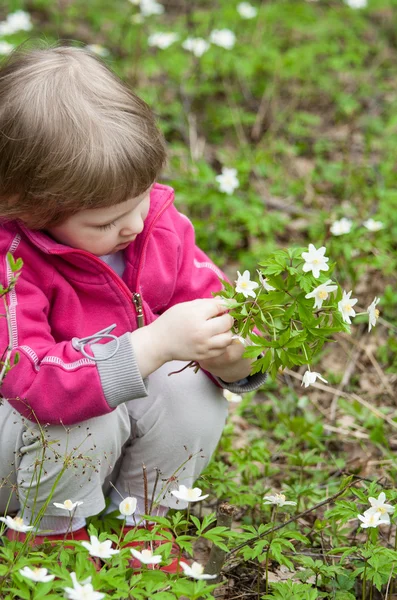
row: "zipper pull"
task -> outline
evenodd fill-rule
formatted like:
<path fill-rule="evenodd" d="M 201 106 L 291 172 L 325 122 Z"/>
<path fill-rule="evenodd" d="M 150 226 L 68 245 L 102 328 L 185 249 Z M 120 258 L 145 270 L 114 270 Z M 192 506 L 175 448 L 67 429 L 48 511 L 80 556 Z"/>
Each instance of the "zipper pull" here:
<path fill-rule="evenodd" d="M 144 321 L 144 317 L 142 303 L 141 295 L 138 293 L 133 293 L 132 299 L 136 310 L 137 316 L 137 320 L 138 328 L 142 327 L 145 325 Z"/>

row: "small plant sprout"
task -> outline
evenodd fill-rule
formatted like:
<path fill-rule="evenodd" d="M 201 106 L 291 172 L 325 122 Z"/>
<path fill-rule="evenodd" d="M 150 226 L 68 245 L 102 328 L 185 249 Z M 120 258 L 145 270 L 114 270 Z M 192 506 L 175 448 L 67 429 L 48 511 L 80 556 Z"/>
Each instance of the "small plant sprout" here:
<path fill-rule="evenodd" d="M 332 224 L 330 228 L 330 232 L 335 236 L 339 236 L 350 233 L 353 223 L 350 219 L 344 217 L 341 219 L 336 221 Z"/>
<path fill-rule="evenodd" d="M 150 35 L 148 39 L 148 45 L 152 47 L 156 47 L 162 49 L 166 49 L 178 40 L 178 35 L 173 32 L 157 32 Z"/>
<path fill-rule="evenodd" d="M 294 501 L 288 501 L 286 500 L 286 496 L 282 493 L 276 493 L 273 495 L 265 495 L 263 498 L 265 506 L 266 505 L 273 504 L 279 507 L 284 507 L 282 506 L 289 505 L 294 506 L 298 503 Z"/>
<path fill-rule="evenodd" d="M 355 311 L 353 307 L 358 301 L 357 299 L 351 298 L 352 291 L 346 293 L 344 290 L 342 299 L 338 303 L 338 309 L 342 315 L 343 321 L 351 325 L 351 321 L 350 317 L 354 317 L 356 315 Z"/>
<path fill-rule="evenodd" d="M 256 271 L 258 272 L 258 276 L 260 283 L 265 291 L 271 292 L 269 291 L 274 291 L 276 288 L 272 286 L 267 282 L 267 278 L 263 277 L 263 276 L 260 271 Z"/>
<path fill-rule="evenodd" d="M 366 227 L 369 231 L 374 232 L 381 230 L 384 226 L 383 222 L 374 220 L 373 218 L 370 218 L 363 222 L 364 227 Z"/>
<path fill-rule="evenodd" d="M 229 195 L 233 194 L 234 190 L 239 187 L 239 181 L 237 177 L 237 169 L 231 168 L 223 167 L 220 175 L 216 175 L 215 179 L 219 185 L 220 191 L 225 193 Z"/>
<path fill-rule="evenodd" d="M 162 560 L 161 555 L 154 555 L 150 549 L 146 549 L 139 551 L 133 548 L 130 548 L 131 554 L 143 564 L 148 565 L 152 565 L 159 564 Z"/>
<path fill-rule="evenodd" d="M 247 19 L 251 19 L 256 17 L 257 13 L 258 12 L 256 7 L 252 6 L 249 2 L 242 2 L 237 5 L 237 11 L 242 18 Z"/>
<path fill-rule="evenodd" d="M 313 276 L 317 279 L 320 275 L 320 271 L 325 271 L 329 270 L 329 266 L 327 264 L 329 258 L 325 256 L 326 248 L 323 246 L 318 249 L 312 244 L 309 243 L 308 252 L 302 252 L 302 257 L 305 262 L 303 266 L 303 272 L 312 272 Z"/>
<path fill-rule="evenodd" d="M 372 327 L 374 327 L 376 324 L 380 314 L 378 309 L 376 308 L 378 303 L 381 302 L 379 298 L 375 297 L 372 303 L 368 306 L 367 310 L 369 317 L 368 331 L 370 332 Z"/>
<path fill-rule="evenodd" d="M 333 283 L 330 279 L 324 283 L 318 286 L 311 292 L 305 295 L 306 299 L 314 298 L 314 309 L 321 309 L 323 302 L 328 299 L 329 294 L 337 290 L 339 286 L 332 284 L 334 285 L 328 285 Z"/>
<path fill-rule="evenodd" d="M 242 293 L 246 299 L 249 296 L 255 298 L 257 294 L 253 291 L 257 288 L 259 284 L 257 282 L 251 281 L 250 276 L 250 272 L 247 270 L 245 270 L 242 276 L 238 270 L 237 273 L 238 277 L 236 281 L 235 280 L 236 285 L 235 289 L 237 293 Z"/>
<path fill-rule="evenodd" d="M 19 570 L 19 572 L 21 575 L 35 582 L 47 582 L 52 581 L 55 577 L 55 575 L 49 575 L 47 568 L 41 568 L 37 567 L 33 568 L 26 566 Z"/>
<path fill-rule="evenodd" d="M 92 535 L 90 538 L 90 542 L 82 541 L 81 543 L 88 551 L 91 556 L 100 558 L 101 559 L 105 559 L 110 558 L 114 555 L 119 553 L 120 550 L 112 549 L 112 540 L 107 540 L 100 542 L 97 537 Z"/>
<path fill-rule="evenodd" d="M 191 566 L 186 563 L 182 561 L 179 561 L 179 564 L 182 568 L 185 576 L 193 578 L 197 580 L 207 580 L 216 578 L 217 576 L 216 574 L 210 575 L 212 574 L 204 574 L 204 568 L 201 564 L 197 562 L 193 562 Z"/>
<path fill-rule="evenodd" d="M 378 512 L 369 514 L 365 514 L 369 511 L 365 511 L 364 515 L 358 514 L 358 518 L 361 522 L 360 524 L 362 528 L 375 528 L 381 525 L 385 525 L 390 523 L 390 519 L 387 515 L 383 516 Z"/>
<path fill-rule="evenodd" d="M 371 506 L 371 507 L 364 512 L 364 516 L 367 516 L 377 514 L 379 515 L 381 519 L 390 524 L 389 512 L 391 515 L 394 511 L 394 507 L 390 504 L 386 504 L 386 496 L 384 492 L 381 492 L 377 498 L 371 497 L 367 498 Z"/>
<path fill-rule="evenodd" d="M 240 403 L 242 400 L 242 396 L 234 393 L 228 390 L 224 389 L 223 391 L 223 395 L 228 402 L 233 403 Z"/>
<path fill-rule="evenodd" d="M 315 383 L 317 379 L 319 379 L 325 383 L 328 383 L 328 381 L 322 377 L 320 373 L 312 371 L 311 372 L 309 368 L 304 374 L 303 376 L 301 385 L 306 387 L 304 388 L 306 388 Z"/>
<path fill-rule="evenodd" d="M 186 50 L 192 53 L 197 57 L 201 57 L 210 47 L 210 43 L 203 38 L 197 37 L 199 38 L 188 38 L 182 43 L 182 47 Z"/>
<path fill-rule="evenodd" d="M 194 502 L 201 501 L 208 497 L 208 494 L 202 495 L 202 490 L 199 488 L 188 488 L 184 485 L 180 485 L 178 490 L 171 490 L 171 494 L 175 496 L 177 499 L 188 502 Z"/>
<path fill-rule="evenodd" d="M 130 516 L 134 514 L 136 510 L 137 506 L 137 499 L 134 497 L 127 497 L 119 503 L 119 510 L 122 516 Z"/>
<path fill-rule="evenodd" d="M 61 503 L 56 502 L 52 503 L 58 508 L 62 509 L 66 511 L 71 512 L 77 508 L 79 506 L 83 504 L 83 502 L 82 501 L 78 501 L 74 502 L 72 500 L 68 499 Z"/>
<path fill-rule="evenodd" d="M 106 594 L 95 591 L 91 583 L 91 577 L 89 577 L 80 583 L 78 582 L 75 571 L 70 573 L 73 585 L 73 588 L 67 587 L 64 588 L 64 591 L 68 600 L 100 600 L 104 599 Z"/>
<path fill-rule="evenodd" d="M 235 34 L 231 30 L 227 29 L 221 29 L 219 30 L 213 30 L 211 33 L 209 38 L 211 43 L 221 47 L 229 50 L 233 48 L 235 44 L 236 38 Z"/>
<path fill-rule="evenodd" d="M 33 526 L 25 525 L 23 520 L 22 518 L 17 516 L 13 518 L 11 516 L 7 515 L 6 517 L 0 517 L 0 521 L 4 522 L 7 526 L 8 528 L 13 530 L 16 531 L 25 533 L 35 528 Z"/>

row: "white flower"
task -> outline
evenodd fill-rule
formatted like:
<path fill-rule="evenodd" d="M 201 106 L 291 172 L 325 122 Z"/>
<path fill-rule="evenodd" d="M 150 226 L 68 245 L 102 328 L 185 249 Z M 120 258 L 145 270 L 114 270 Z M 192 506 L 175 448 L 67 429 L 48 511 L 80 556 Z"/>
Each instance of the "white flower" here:
<path fill-rule="evenodd" d="M 223 167 L 221 174 L 216 176 L 215 179 L 218 182 L 220 191 L 224 192 L 230 196 L 239 186 L 239 181 L 237 177 L 237 170 L 233 168 L 229 168 Z"/>
<path fill-rule="evenodd" d="M 345 2 L 350 8 L 357 9 L 365 8 L 367 5 L 367 0 L 344 0 Z"/>
<path fill-rule="evenodd" d="M 52 581 L 55 577 L 55 575 L 47 575 L 48 571 L 46 568 L 39 568 L 37 567 L 32 569 L 26 566 L 19 570 L 20 574 L 29 579 L 36 582 L 45 582 Z"/>
<path fill-rule="evenodd" d="M 201 564 L 197 562 L 193 562 L 191 566 L 186 563 L 182 561 L 179 561 L 179 564 L 182 568 L 185 576 L 191 577 L 197 580 L 206 580 L 215 578 L 217 575 L 204 574 L 204 568 Z"/>
<path fill-rule="evenodd" d="M 263 497 L 263 500 L 265 500 L 264 504 L 266 505 L 270 504 L 274 504 L 281 507 L 287 505 L 295 506 L 297 503 L 294 501 L 287 501 L 285 495 L 281 493 L 275 493 L 275 495 L 267 495 Z"/>
<path fill-rule="evenodd" d="M 324 301 L 328 299 L 329 293 L 336 291 L 339 287 L 336 285 L 328 285 L 332 283 L 331 279 L 326 281 L 326 282 L 318 286 L 311 292 L 305 295 L 306 299 L 314 298 L 315 303 L 314 304 L 314 308 L 321 308 Z"/>
<path fill-rule="evenodd" d="M 87 44 L 86 49 L 93 53 L 103 57 L 109 56 L 109 50 L 103 46 L 99 44 Z"/>
<path fill-rule="evenodd" d="M 385 524 L 390 524 L 390 519 L 387 515 L 383 516 L 378 512 L 367 514 L 368 510 L 364 515 L 358 515 L 358 519 L 362 522 L 360 524 L 362 528 L 370 528 L 370 527 L 374 528 L 380 525 Z"/>
<path fill-rule="evenodd" d="M 368 500 L 371 505 L 371 507 L 364 512 L 364 516 L 368 516 L 370 515 L 377 514 L 389 525 L 390 521 L 389 512 L 391 515 L 394 511 L 394 507 L 391 505 L 386 503 L 386 496 L 384 492 L 381 492 L 377 498 L 369 497 Z"/>
<path fill-rule="evenodd" d="M 126 516 L 130 516 L 135 513 L 137 506 L 137 499 L 134 497 L 127 497 L 122 501 L 120 502 L 119 506 L 119 510 L 122 515 Z"/>
<path fill-rule="evenodd" d="M 77 580 L 76 573 L 72 571 L 71 576 L 73 588 L 65 587 L 64 590 L 66 592 L 68 600 L 101 600 L 105 598 L 105 594 L 100 592 L 94 591 L 93 587 L 91 583 L 91 577 L 89 577 L 80 584 Z"/>
<path fill-rule="evenodd" d="M 343 319 L 346 323 L 351 324 L 351 320 L 350 317 L 354 317 L 356 313 L 352 307 L 359 301 L 356 299 L 350 298 L 352 291 L 347 294 L 344 290 L 342 299 L 338 303 L 338 309 L 341 313 Z"/>
<path fill-rule="evenodd" d="M 120 553 L 119 551 L 111 548 L 112 544 L 112 540 L 107 540 L 100 542 L 97 537 L 92 535 L 90 538 L 90 542 L 82 541 L 81 543 L 89 552 L 91 556 L 98 557 L 102 559 L 110 558 L 112 555 Z"/>
<path fill-rule="evenodd" d="M 19 517 L 14 517 L 13 519 L 10 515 L 5 517 L 0 517 L 0 521 L 4 522 L 10 530 L 11 529 L 20 532 L 26 532 L 31 530 L 35 527 L 31 526 L 25 525 L 23 519 Z"/>
<path fill-rule="evenodd" d="M 148 45 L 151 46 L 157 47 L 161 49 L 165 49 L 172 45 L 178 38 L 178 34 L 171 32 L 158 32 L 150 35 L 148 39 Z"/>
<path fill-rule="evenodd" d="M 301 385 L 304 385 L 306 389 L 308 387 L 315 382 L 317 378 L 324 382 L 325 383 L 329 383 L 317 372 L 313 372 L 309 370 L 307 370 L 304 374 L 303 376 Z"/>
<path fill-rule="evenodd" d="M 263 277 L 262 273 L 259 271 L 257 271 L 260 282 L 265 291 L 274 291 L 276 288 L 267 283 L 267 278 Z"/>
<path fill-rule="evenodd" d="M 318 249 L 317 250 L 313 244 L 309 244 L 308 252 L 303 252 L 302 257 L 306 263 L 303 266 L 303 271 L 306 272 L 312 271 L 313 276 L 317 279 L 320 275 L 321 270 L 327 271 L 329 267 L 326 263 L 328 262 L 329 258 L 325 256 L 326 249 L 324 246 Z"/>
<path fill-rule="evenodd" d="M 15 46 L 5 41 L 0 41 L 0 55 L 6 55 L 10 53 L 11 53 Z"/>
<path fill-rule="evenodd" d="M 77 507 L 83 504 L 83 502 L 81 501 L 77 501 L 73 503 L 69 498 L 62 503 L 53 502 L 54 506 L 61 509 L 71 512 Z"/>
<path fill-rule="evenodd" d="M 330 228 L 331 233 L 336 236 L 338 236 L 346 234 L 350 232 L 352 227 L 353 223 L 350 219 L 343 217 L 343 218 L 334 222 Z"/>
<path fill-rule="evenodd" d="M 188 38 L 182 43 L 182 47 L 186 50 L 192 52 L 196 57 L 200 57 L 208 50 L 210 46 L 209 42 L 199 36 L 198 38 Z"/>
<path fill-rule="evenodd" d="M 164 12 L 164 6 L 155 0 L 140 0 L 140 10 L 142 15 L 146 17 L 147 16 L 163 14 Z"/>
<path fill-rule="evenodd" d="M 231 30 L 227 29 L 216 29 L 211 32 L 209 39 L 211 43 L 226 49 L 232 49 L 235 44 L 236 38 L 235 34 Z"/>
<path fill-rule="evenodd" d="M 22 10 L 18 10 L 8 15 L 5 21 L 0 22 L 0 35 L 8 35 L 13 34 L 19 31 L 30 31 L 33 26 L 31 22 L 30 14 Z"/>
<path fill-rule="evenodd" d="M 371 331 L 371 328 L 375 326 L 379 317 L 379 311 L 376 307 L 380 300 L 379 298 L 375 297 L 372 303 L 368 306 L 367 310 L 369 317 L 369 324 L 368 331 Z"/>
<path fill-rule="evenodd" d="M 384 225 L 381 221 L 377 221 L 371 218 L 363 222 L 364 227 L 366 227 L 369 231 L 376 232 L 380 230 L 384 227 Z"/>
<path fill-rule="evenodd" d="M 238 403 L 242 401 L 242 396 L 234 393 L 229 390 L 225 389 L 223 391 L 223 395 L 225 399 L 229 402 L 234 403 Z"/>
<path fill-rule="evenodd" d="M 170 493 L 180 500 L 190 502 L 195 502 L 203 500 L 208 497 L 208 494 L 204 495 L 201 494 L 202 490 L 199 488 L 188 488 L 184 485 L 180 485 L 178 490 L 172 490 Z"/>
<path fill-rule="evenodd" d="M 154 555 L 152 551 L 148 549 L 145 549 L 140 552 L 134 548 L 130 548 L 131 554 L 142 563 L 145 564 L 158 564 L 160 563 L 162 559 L 161 555 Z"/>
<path fill-rule="evenodd" d="M 248 2 L 242 2 L 237 5 L 237 10 L 241 17 L 245 19 L 250 19 L 254 18 L 257 14 L 257 9 Z"/>
<path fill-rule="evenodd" d="M 250 272 L 247 270 L 245 270 L 242 276 L 238 270 L 237 273 L 239 278 L 235 281 L 236 285 L 235 289 L 237 293 L 242 293 L 246 299 L 249 296 L 255 298 L 256 294 L 253 290 L 260 285 L 259 284 L 250 280 Z"/>

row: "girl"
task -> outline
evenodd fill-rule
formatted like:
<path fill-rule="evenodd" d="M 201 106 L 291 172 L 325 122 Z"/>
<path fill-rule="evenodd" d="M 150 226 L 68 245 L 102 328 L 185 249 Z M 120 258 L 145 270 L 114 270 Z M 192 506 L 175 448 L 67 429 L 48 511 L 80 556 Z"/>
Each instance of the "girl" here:
<path fill-rule="evenodd" d="M 0 348 L 10 347 L 19 360 L 3 379 L 0 412 L 0 512 L 17 513 L 32 524 L 41 508 L 47 506 L 36 532 L 62 539 L 66 530 L 73 539 L 88 539 L 84 519 L 101 511 L 110 490 L 110 511 L 118 507 L 121 497 L 134 496 L 138 499 L 136 521 L 146 511 L 141 468 L 145 464 L 150 498 L 159 472 L 157 515 L 178 504 L 170 491 L 181 483 L 190 488 L 211 457 L 223 429 L 227 410 L 222 387 L 239 393 L 257 388 L 264 380 L 264 375 L 250 376 L 250 362 L 242 358 L 243 346 L 231 338 L 233 321 L 219 298 L 212 298 L 212 292 L 220 289 L 220 272 L 195 244 L 192 224 L 173 207 L 174 193 L 169 187 L 155 183 L 166 159 L 164 143 L 149 107 L 126 87 L 100 60 L 81 48 L 60 47 L 15 52 L 0 70 L 0 273 L 2 285 L 7 286 L 11 276 L 7 253 L 23 260 L 23 270 L 15 288 L 4 299 L 8 306 L 8 319 L 0 318 Z M 60 505 L 68 498 L 81 502 L 71 522 Z M 189 368 L 169 378 L 169 374 L 185 365 L 186 361 L 196 361 L 202 369 L 196 374 Z"/>

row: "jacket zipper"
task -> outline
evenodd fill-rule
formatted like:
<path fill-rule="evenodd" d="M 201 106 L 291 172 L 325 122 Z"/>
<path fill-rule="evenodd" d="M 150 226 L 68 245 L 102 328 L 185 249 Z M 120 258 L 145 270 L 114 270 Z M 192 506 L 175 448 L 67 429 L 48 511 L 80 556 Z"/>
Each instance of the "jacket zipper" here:
<path fill-rule="evenodd" d="M 132 300 L 136 310 L 138 328 L 142 328 L 145 324 L 144 317 L 141 294 L 140 294 L 136 292 L 132 294 Z"/>

